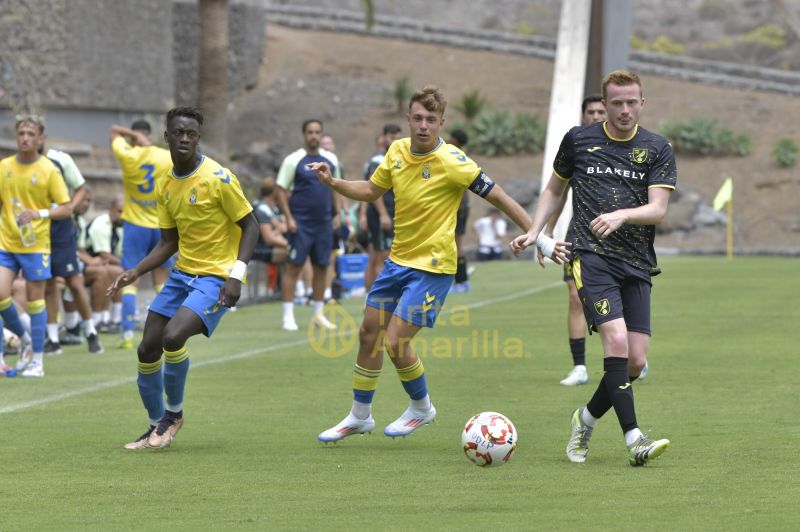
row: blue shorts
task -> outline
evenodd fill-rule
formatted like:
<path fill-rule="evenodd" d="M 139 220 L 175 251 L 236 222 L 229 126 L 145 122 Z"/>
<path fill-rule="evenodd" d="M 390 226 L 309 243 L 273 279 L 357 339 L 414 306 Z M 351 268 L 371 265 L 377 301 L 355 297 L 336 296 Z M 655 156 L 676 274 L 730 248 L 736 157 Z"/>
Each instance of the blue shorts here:
<path fill-rule="evenodd" d="M 304 225 L 298 222 L 297 233 L 288 233 L 288 261 L 293 264 L 298 265 L 303 265 L 309 256 L 312 264 L 320 266 L 327 266 L 330 260 L 330 256 L 333 249 L 333 229 L 330 224 L 318 225 Z"/>
<path fill-rule="evenodd" d="M 454 274 L 438 274 L 399 265 L 388 259 L 384 263 L 382 271 L 375 280 L 368 295 L 366 305 L 387 312 L 391 312 L 401 319 L 417 326 L 433 327 L 454 279 Z"/>
<path fill-rule="evenodd" d="M 82 273 L 77 256 L 76 248 L 60 246 L 51 248 L 51 255 L 52 273 L 53 277 L 62 277 L 67 278 Z"/>
<path fill-rule="evenodd" d="M 50 253 L 11 253 L 0 249 L 0 265 L 11 270 L 16 274 L 22 269 L 23 276 L 26 280 L 33 281 L 38 281 L 51 279 Z"/>
<path fill-rule="evenodd" d="M 123 245 L 121 261 L 121 265 L 125 270 L 130 269 L 137 265 L 156 245 L 160 239 L 160 229 L 156 228 L 147 228 L 125 221 L 123 227 Z M 174 258 L 170 257 L 161 267 L 164 268 L 171 268 L 174 263 Z"/>
<path fill-rule="evenodd" d="M 169 318 L 173 317 L 177 310 L 182 306 L 191 310 L 200 317 L 206 327 L 205 336 L 210 337 L 228 308 L 218 305 L 220 289 L 225 281 L 221 277 L 192 275 L 173 268 L 163 288 L 156 296 L 150 305 L 149 310 Z"/>

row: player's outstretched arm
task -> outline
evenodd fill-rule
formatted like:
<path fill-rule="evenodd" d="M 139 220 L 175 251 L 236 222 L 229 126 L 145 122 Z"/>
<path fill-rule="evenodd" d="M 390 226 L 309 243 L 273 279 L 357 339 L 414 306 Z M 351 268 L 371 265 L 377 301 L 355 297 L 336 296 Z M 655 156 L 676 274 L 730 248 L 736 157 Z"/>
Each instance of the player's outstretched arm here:
<path fill-rule="evenodd" d="M 386 189 L 377 186 L 370 180 L 347 181 L 343 179 L 335 179 L 331 174 L 330 168 L 328 164 L 324 162 L 317 162 L 308 165 L 308 169 L 315 171 L 318 178 L 321 182 L 336 192 L 351 199 L 359 201 L 373 202 L 385 193 Z"/>
<path fill-rule="evenodd" d="M 241 294 L 241 283 L 249 261 L 251 259 L 258 237 L 259 229 L 259 225 L 252 211 L 236 222 L 242 231 L 241 237 L 237 254 L 237 260 L 228 278 L 220 289 L 218 300 L 218 304 L 222 306 L 229 307 L 235 306 L 239 299 Z"/>
<path fill-rule="evenodd" d="M 546 222 L 553 214 L 558 206 L 567 185 L 565 181 L 553 175 L 539 198 L 539 203 L 535 212 L 533 222 L 526 234 L 518 236 L 510 244 L 512 251 L 517 255 L 531 245 L 536 244 L 545 256 L 560 264 L 569 259 L 568 242 L 557 242 L 551 238 L 540 234 Z"/>
<path fill-rule="evenodd" d="M 132 283 L 145 274 L 159 267 L 169 258 L 178 251 L 178 243 L 179 239 L 178 235 L 177 228 L 172 228 L 166 229 L 162 228 L 160 231 L 161 235 L 160 239 L 156 245 L 146 257 L 133 268 L 125 271 L 119 275 L 109 287 L 106 293 L 109 297 L 113 297 L 121 288 Z"/>

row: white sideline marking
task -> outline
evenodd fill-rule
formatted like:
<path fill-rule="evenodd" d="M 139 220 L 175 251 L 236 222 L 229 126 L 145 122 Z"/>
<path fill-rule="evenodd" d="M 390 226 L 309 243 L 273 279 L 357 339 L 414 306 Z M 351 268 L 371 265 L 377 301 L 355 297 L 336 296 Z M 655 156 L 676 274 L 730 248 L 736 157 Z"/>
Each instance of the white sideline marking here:
<path fill-rule="evenodd" d="M 14 404 L 0 408 L 0 415 L 18 412 L 24 410 L 38 406 L 54 403 L 83 395 L 133 383 L 136 381 L 136 377 L 132 376 L 99 383 L 72 391 L 59 393 L 37 399 Z M 247 358 L 260 354 L 266 353 L 289 347 L 293 347 L 309 343 L 305 336 L 303 339 L 262 348 L 250 350 L 226 356 L 192 362 L 193 369 L 205 366 L 224 363 Z M 515 293 L 466 305 L 467 308 L 479 308 L 493 304 L 504 302 L 545 291 L 563 284 L 561 281 Z M 442 314 L 448 313 L 447 309 L 443 310 Z"/>

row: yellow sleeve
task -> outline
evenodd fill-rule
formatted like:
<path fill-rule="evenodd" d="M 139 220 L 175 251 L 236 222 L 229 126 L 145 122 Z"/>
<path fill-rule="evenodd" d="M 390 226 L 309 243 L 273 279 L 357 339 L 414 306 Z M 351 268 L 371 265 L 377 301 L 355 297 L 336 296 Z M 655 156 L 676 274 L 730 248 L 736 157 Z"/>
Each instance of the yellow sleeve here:
<path fill-rule="evenodd" d="M 474 161 L 458 150 L 447 150 L 445 157 L 445 163 L 448 171 L 448 175 L 462 187 L 465 188 L 469 187 L 481 173 L 481 168 Z"/>
<path fill-rule="evenodd" d="M 123 173 L 123 178 L 138 169 L 138 164 L 142 148 L 131 146 L 124 137 L 116 137 L 112 143 L 112 150 L 120 165 Z"/>
<path fill-rule="evenodd" d="M 157 201 L 156 202 L 157 206 L 156 208 L 159 227 L 163 229 L 169 229 L 177 227 L 174 219 L 167 208 L 164 188 L 167 181 L 167 179 L 156 180 L 157 185 L 156 192 Z"/>
<path fill-rule="evenodd" d="M 227 215 L 232 221 L 237 222 L 252 211 L 252 207 L 244 195 L 240 184 L 235 175 L 228 170 L 224 168 L 225 177 L 216 181 L 219 192 L 220 202 L 223 209 Z"/>

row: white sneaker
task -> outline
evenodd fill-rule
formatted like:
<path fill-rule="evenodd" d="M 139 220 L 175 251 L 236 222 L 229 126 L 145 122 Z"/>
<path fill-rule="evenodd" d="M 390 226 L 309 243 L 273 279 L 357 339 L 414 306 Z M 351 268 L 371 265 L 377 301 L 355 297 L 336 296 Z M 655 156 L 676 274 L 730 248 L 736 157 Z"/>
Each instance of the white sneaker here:
<path fill-rule="evenodd" d="M 436 416 L 436 408 L 431 404 L 431 408 L 426 411 L 417 410 L 410 406 L 406 410 L 399 418 L 387 426 L 384 430 L 384 434 L 389 437 L 395 438 L 400 436 L 404 437 L 412 433 L 419 427 L 433 422 Z"/>
<path fill-rule="evenodd" d="M 39 378 L 44 377 L 44 372 L 43 367 L 41 363 L 35 361 L 31 361 L 24 370 L 21 374 L 22 377 L 29 378 Z"/>
<path fill-rule="evenodd" d="M 579 365 L 574 367 L 565 378 L 560 381 L 560 384 L 564 386 L 573 386 L 587 384 L 589 380 L 587 371 L 585 366 Z"/>
<path fill-rule="evenodd" d="M 282 329 L 286 331 L 298 331 L 299 329 L 297 324 L 294 318 L 288 318 L 284 317 L 283 322 Z"/>
<path fill-rule="evenodd" d="M 647 376 L 649 372 L 649 367 L 647 362 L 646 362 L 638 378 L 640 380 L 644 380 Z"/>
<path fill-rule="evenodd" d="M 314 325 L 330 330 L 334 330 L 337 329 L 337 325 L 332 323 L 321 313 L 320 313 L 313 316 L 311 320 Z"/>
<path fill-rule="evenodd" d="M 19 372 L 25 369 L 32 361 L 32 342 L 28 339 L 26 339 L 27 335 L 25 335 L 20 339 L 19 356 L 15 369 Z"/>
<path fill-rule="evenodd" d="M 317 435 L 319 440 L 326 443 L 331 442 L 336 442 L 350 435 L 359 434 L 371 433 L 375 426 L 375 421 L 371 415 L 365 419 L 358 419 L 351 412 L 342 421 L 335 426 Z"/>

